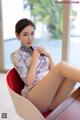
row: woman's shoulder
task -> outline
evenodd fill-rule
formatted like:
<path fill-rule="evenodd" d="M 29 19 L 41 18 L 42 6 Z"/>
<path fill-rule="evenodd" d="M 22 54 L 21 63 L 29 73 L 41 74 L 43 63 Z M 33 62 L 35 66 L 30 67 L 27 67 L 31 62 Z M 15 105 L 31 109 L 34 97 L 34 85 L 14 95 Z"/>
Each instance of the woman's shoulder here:
<path fill-rule="evenodd" d="M 30 54 L 29 53 L 24 51 L 19 48 L 20 49 L 18 49 L 11 53 L 11 56 L 10 56 L 12 60 L 18 59 L 17 60 L 23 59 L 24 60 L 30 57 Z"/>
<path fill-rule="evenodd" d="M 16 56 L 23 53 L 22 52 L 20 49 L 21 48 L 18 49 L 11 53 L 11 58 L 12 56 Z"/>
<path fill-rule="evenodd" d="M 24 55 L 28 53 L 26 53 L 19 48 L 20 49 L 18 49 L 13 52 L 12 52 L 10 56 L 11 56 L 11 59 L 16 58 L 18 58 L 16 59 L 26 56 Z"/>

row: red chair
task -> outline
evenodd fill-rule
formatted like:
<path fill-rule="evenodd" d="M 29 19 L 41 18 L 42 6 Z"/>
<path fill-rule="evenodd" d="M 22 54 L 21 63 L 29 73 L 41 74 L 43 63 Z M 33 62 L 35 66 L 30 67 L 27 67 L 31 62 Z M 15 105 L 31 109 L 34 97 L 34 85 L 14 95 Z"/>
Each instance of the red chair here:
<path fill-rule="evenodd" d="M 29 100 L 24 98 L 24 97 L 20 95 L 21 91 L 24 86 L 24 84 L 20 77 L 15 69 L 16 68 L 12 68 L 7 74 L 7 83 L 9 91 L 10 94 L 14 105 L 15 109 L 19 116 L 25 120 L 45 120 L 47 116 L 48 116 L 51 111 L 48 111 L 44 113 L 41 113 Z"/>

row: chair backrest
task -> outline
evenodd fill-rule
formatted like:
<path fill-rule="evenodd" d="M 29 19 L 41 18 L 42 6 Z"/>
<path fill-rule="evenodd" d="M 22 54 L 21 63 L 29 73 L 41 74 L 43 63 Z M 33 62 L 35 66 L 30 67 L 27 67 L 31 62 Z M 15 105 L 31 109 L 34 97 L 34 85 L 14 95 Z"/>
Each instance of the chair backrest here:
<path fill-rule="evenodd" d="M 24 82 L 22 81 L 15 68 L 12 68 L 9 72 L 9 74 L 7 76 L 7 82 L 9 87 L 15 92 L 19 94 L 20 94 L 22 89 L 24 86 Z"/>

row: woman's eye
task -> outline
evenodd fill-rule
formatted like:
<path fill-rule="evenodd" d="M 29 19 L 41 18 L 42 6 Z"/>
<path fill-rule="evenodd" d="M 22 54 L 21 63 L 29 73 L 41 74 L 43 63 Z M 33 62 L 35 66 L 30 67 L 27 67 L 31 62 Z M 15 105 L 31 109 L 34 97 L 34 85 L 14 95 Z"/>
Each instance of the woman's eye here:
<path fill-rule="evenodd" d="M 23 36 L 27 36 L 27 34 L 23 34 Z"/>

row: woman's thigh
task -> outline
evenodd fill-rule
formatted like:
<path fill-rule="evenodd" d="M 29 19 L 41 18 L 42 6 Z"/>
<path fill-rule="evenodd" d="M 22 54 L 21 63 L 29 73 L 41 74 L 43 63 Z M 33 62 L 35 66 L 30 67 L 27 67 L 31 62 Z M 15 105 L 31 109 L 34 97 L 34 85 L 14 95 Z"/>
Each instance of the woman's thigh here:
<path fill-rule="evenodd" d="M 42 80 L 35 86 L 34 86 L 28 94 L 27 97 L 38 109 L 42 112 L 46 111 L 50 106 L 52 101 L 55 96 L 56 93 L 64 78 L 59 74 L 59 70 L 60 71 L 58 66 L 56 65 L 53 69 L 53 70 L 48 73 L 49 74 L 45 76 L 43 80 Z"/>
<path fill-rule="evenodd" d="M 43 111 L 47 110 L 50 106 L 52 102 L 52 101 L 54 98 L 56 94 L 56 93 L 58 90 L 60 86 L 64 79 L 65 78 L 68 80 L 72 80 L 74 82 L 80 81 L 80 70 L 76 69 L 65 62 L 62 62 L 60 63 L 53 68 L 46 77 L 45 76 L 43 80 L 42 80 L 34 87 L 33 88 L 29 93 L 27 96 L 27 97 L 31 102 L 32 100 L 33 105 L 34 103 L 36 107 L 37 106 L 41 111 Z"/>
<path fill-rule="evenodd" d="M 62 83 L 57 92 L 56 95 L 51 104 L 50 110 L 53 110 L 54 109 L 59 105 L 67 98 L 71 95 L 74 87 L 76 83 L 74 79 L 74 81 L 69 79 L 64 79 L 63 83 Z"/>

